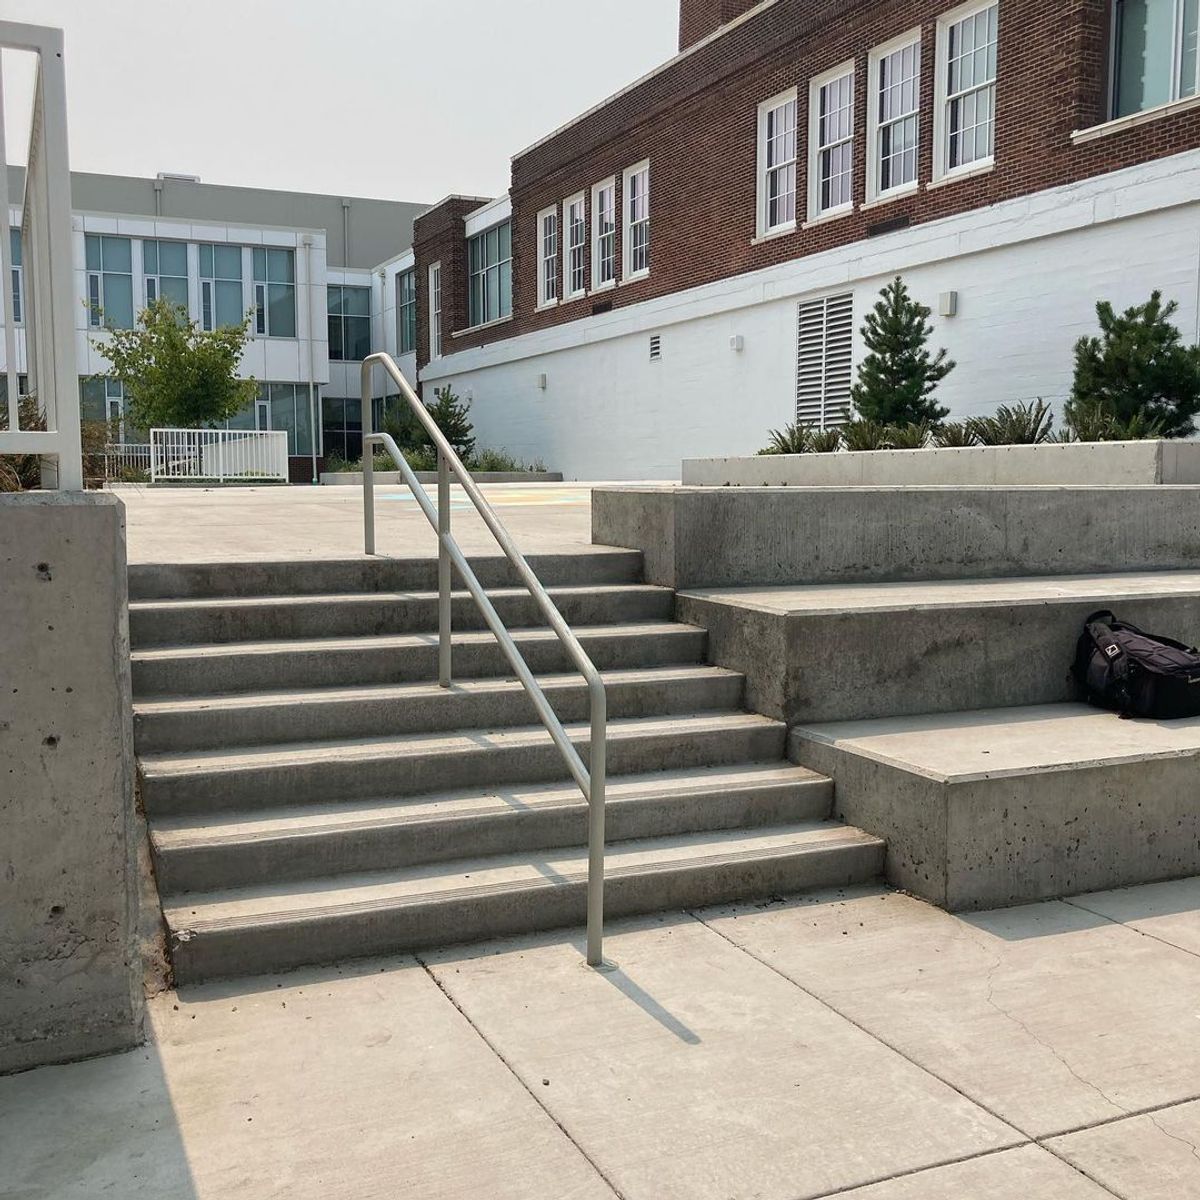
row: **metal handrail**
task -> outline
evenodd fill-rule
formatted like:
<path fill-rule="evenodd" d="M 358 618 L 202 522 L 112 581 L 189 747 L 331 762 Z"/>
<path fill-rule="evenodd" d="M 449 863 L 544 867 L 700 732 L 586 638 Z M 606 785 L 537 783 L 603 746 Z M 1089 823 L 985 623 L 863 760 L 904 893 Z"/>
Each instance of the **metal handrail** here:
<path fill-rule="evenodd" d="M 588 804 L 587 963 L 595 968 L 602 965 L 606 766 L 606 693 L 599 673 L 454 450 L 389 354 L 377 352 L 363 360 L 361 371 L 363 445 L 364 533 L 365 554 L 375 554 L 373 445 L 381 444 L 395 461 L 403 479 L 438 536 L 439 685 L 445 688 L 451 685 L 451 566 L 456 568 L 567 765 Z M 451 532 L 450 477 L 452 472 L 587 684 L 590 707 L 590 755 L 586 766 Z M 372 369 L 377 363 L 391 377 L 438 451 L 438 500 L 435 506 L 390 434 L 372 431 Z"/>

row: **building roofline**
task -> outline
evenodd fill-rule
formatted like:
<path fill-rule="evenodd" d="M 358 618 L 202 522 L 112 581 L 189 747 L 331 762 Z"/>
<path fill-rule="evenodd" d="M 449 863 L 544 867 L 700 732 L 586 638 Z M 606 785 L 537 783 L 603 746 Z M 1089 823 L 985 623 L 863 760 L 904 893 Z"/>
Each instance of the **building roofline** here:
<path fill-rule="evenodd" d="M 628 94 L 650 80 L 666 72 L 680 62 L 777 4 L 780 0 L 761 0 L 756 5 L 648 72 L 512 155 L 509 161 L 513 162 L 551 141 L 562 133 L 587 119 L 618 99 Z"/>

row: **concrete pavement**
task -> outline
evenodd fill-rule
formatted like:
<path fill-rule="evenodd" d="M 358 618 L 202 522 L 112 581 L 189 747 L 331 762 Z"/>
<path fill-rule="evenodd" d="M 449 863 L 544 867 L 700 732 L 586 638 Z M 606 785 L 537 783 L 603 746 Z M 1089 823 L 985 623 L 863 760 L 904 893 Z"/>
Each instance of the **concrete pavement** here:
<path fill-rule="evenodd" d="M 1200 1055 L 1195 1030 L 1200 980 L 1200 879 L 959 917 L 878 887 L 626 921 L 614 926 L 606 949 L 619 968 L 610 974 L 587 971 L 571 936 L 543 935 L 432 954 L 169 992 L 149 1002 L 155 1041 L 133 1053 L 0 1079 L 0 1197 L 45 1200 L 115 1195 L 125 1200 L 246 1200 L 360 1197 L 683 1200 L 1180 1200 L 1200 1194 Z"/>

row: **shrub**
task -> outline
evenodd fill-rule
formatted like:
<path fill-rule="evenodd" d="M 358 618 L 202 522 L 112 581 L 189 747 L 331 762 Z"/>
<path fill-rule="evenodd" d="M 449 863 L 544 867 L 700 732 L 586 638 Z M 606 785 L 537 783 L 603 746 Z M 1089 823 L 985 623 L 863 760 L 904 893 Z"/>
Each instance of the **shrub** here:
<path fill-rule="evenodd" d="M 15 492 L 36 489 L 41 486 L 41 461 L 38 455 L 13 455 L 0 458 L 0 492 Z M 44 416 L 34 394 L 19 397 L 18 422 L 20 430 L 45 430 Z M 2 413 L 3 420 L 0 427 L 7 429 L 7 407 Z"/>
<path fill-rule="evenodd" d="M 896 449 L 923 449 L 927 444 L 930 437 L 930 426 L 923 422 L 914 424 L 889 426 L 884 433 L 889 448 Z"/>
<path fill-rule="evenodd" d="M 1153 439 L 1166 436 L 1162 422 L 1148 418 L 1144 413 L 1136 413 L 1126 421 L 1121 420 L 1102 404 L 1080 405 L 1070 406 L 1066 415 L 1064 428 L 1055 440 L 1062 442 L 1094 442 Z"/>
<path fill-rule="evenodd" d="M 942 424 L 935 432 L 932 439 L 934 446 L 940 448 L 959 448 L 979 445 L 979 439 L 972 423 L 968 422 Z"/>
<path fill-rule="evenodd" d="M 835 428 L 820 430 L 813 430 L 810 437 L 809 450 L 814 453 L 832 453 L 838 451 L 842 444 L 842 430 Z"/>
<path fill-rule="evenodd" d="M 1071 396 L 1066 407 L 1066 420 L 1075 427 L 1093 429 L 1106 413 L 1123 429 L 1158 427 L 1161 437 L 1183 437 L 1195 432 L 1194 416 L 1200 409 L 1200 347 L 1184 345 L 1178 329 L 1169 321 L 1179 306 L 1173 301 L 1163 305 L 1160 291 L 1154 291 L 1146 304 L 1130 308 L 1118 316 L 1109 301 L 1098 302 L 1096 309 L 1101 335 L 1081 338 L 1075 345 L 1075 373 Z"/>
<path fill-rule="evenodd" d="M 972 418 L 967 422 L 979 443 L 985 445 L 1041 444 L 1050 440 L 1053 423 L 1053 415 L 1049 406 L 1041 398 L 1031 402 L 1024 402 L 1011 406 L 1001 405 L 994 416 Z"/>
<path fill-rule="evenodd" d="M 843 444 L 848 451 L 868 451 L 890 448 L 887 427 L 877 422 L 866 420 L 858 420 L 849 423 L 841 430 Z"/>
<path fill-rule="evenodd" d="M 781 430 L 769 430 L 768 446 L 757 452 L 761 455 L 803 454 L 811 451 L 812 432 L 808 426 L 795 422 L 784 426 Z"/>

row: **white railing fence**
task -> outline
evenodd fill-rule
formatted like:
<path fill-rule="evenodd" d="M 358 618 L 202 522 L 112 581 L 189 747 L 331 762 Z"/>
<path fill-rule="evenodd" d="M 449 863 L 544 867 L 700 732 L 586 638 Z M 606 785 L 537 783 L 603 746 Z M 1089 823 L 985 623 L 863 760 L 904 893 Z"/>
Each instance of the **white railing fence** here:
<path fill-rule="evenodd" d="M 288 481 L 288 448 L 286 431 L 154 428 L 150 432 L 150 473 L 152 482 L 205 480 L 228 481 Z"/>
<path fill-rule="evenodd" d="M 104 477 L 107 480 L 118 480 L 128 473 L 151 473 L 151 445 L 147 443 L 111 443 L 106 446 L 102 456 Z"/>
<path fill-rule="evenodd" d="M 5 226 L 10 222 L 8 159 L 4 133 L 4 51 L 21 51 L 38 56 L 24 191 L 20 201 L 20 235 L 23 283 L 23 319 L 25 370 L 44 419 L 45 429 L 21 428 L 18 403 L 18 340 L 11 283 L 13 264 L 7 228 L 0 232 L 0 270 L 4 340 L 4 366 L 7 376 L 7 421 L 0 433 L 0 454 L 40 455 L 43 486 L 71 490 L 83 489 L 79 392 L 75 353 L 73 245 L 62 30 L 0 20 L 0 212 Z"/>

